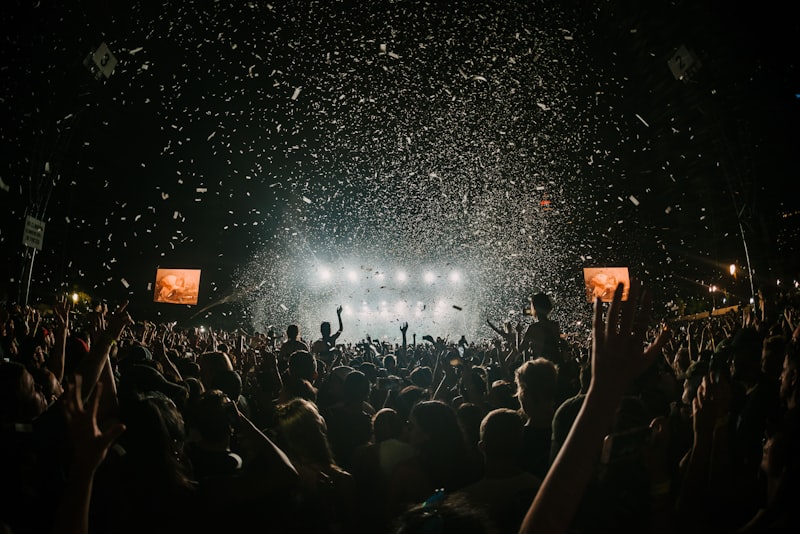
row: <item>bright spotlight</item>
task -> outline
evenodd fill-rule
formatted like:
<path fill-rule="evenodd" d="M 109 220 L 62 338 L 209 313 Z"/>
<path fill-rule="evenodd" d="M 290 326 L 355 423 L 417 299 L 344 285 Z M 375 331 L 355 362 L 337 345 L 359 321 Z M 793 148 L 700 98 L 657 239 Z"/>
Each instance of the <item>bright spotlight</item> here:
<path fill-rule="evenodd" d="M 331 278 L 331 273 L 329 269 L 325 268 L 321 268 L 319 271 L 321 280 L 325 281 L 329 281 Z"/>
<path fill-rule="evenodd" d="M 358 275 L 354 270 L 353 272 L 352 270 L 348 272 L 348 279 L 352 282 L 357 282 L 358 280 Z"/>
<path fill-rule="evenodd" d="M 398 281 L 403 282 L 405 282 L 407 279 L 407 275 L 404 271 L 400 271 L 397 273 L 397 277 Z"/>
<path fill-rule="evenodd" d="M 425 282 L 430 284 L 434 282 L 436 277 L 434 273 L 429 271 L 425 273 L 424 278 Z"/>
<path fill-rule="evenodd" d="M 79 299 L 79 295 L 75 292 L 71 296 L 73 303 L 77 303 Z"/>
<path fill-rule="evenodd" d="M 449 277 L 450 281 L 456 283 L 460 281 L 461 280 L 461 276 L 459 272 L 458 271 L 455 271 L 451 272 Z"/>

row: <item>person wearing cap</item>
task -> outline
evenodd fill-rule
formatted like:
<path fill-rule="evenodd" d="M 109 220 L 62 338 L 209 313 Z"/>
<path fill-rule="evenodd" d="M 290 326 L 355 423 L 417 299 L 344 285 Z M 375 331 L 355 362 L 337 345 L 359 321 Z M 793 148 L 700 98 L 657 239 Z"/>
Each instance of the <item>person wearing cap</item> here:
<path fill-rule="evenodd" d="M 136 363 L 125 369 L 121 374 L 119 390 L 119 396 L 121 400 L 150 392 L 158 392 L 164 394 L 180 408 L 184 406 L 188 398 L 188 390 L 184 385 L 168 381 L 162 373 L 151 364 L 143 363 Z"/>

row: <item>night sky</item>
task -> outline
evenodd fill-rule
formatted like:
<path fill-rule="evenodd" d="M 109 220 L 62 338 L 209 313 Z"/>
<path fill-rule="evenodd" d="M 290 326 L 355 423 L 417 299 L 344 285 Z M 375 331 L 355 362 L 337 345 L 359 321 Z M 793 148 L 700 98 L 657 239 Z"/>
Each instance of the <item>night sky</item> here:
<path fill-rule="evenodd" d="M 557 318 L 568 324 L 587 318 L 580 277 L 582 267 L 622 264 L 657 288 L 658 313 L 668 314 L 675 295 L 702 296 L 709 284 L 726 285 L 746 298 L 750 290 L 741 279 L 734 288 L 726 272 L 730 262 L 746 267 L 740 220 L 758 281 L 798 275 L 797 250 L 778 246 L 783 214 L 798 209 L 797 158 L 800 99 L 796 38 L 798 21 L 787 13 L 758 13 L 723 2 L 606 2 L 253 1 L 249 2 L 7 2 L 2 13 L 2 221 L 0 228 L 5 299 L 19 299 L 25 250 L 20 241 L 26 214 L 46 221 L 44 246 L 34 262 L 30 301 L 51 301 L 56 294 L 77 290 L 115 302 L 129 298 L 134 317 L 226 322 L 259 329 L 296 322 L 313 331 L 320 320 L 335 320 L 335 305 L 377 307 L 385 300 L 418 312 L 446 302 L 449 311 L 423 328 L 487 336 L 485 318 L 499 322 L 518 313 L 526 296 L 541 289 L 554 296 Z M 157 267 L 202 269 L 200 305 L 192 307 L 152 303 L 152 285 Z M 109 80 L 94 80 L 82 60 L 103 41 L 120 61 Z M 694 53 L 700 67 L 685 81 L 676 80 L 667 63 L 682 44 Z M 414 319 L 392 307 L 385 332 L 351 317 L 352 336 L 392 334 L 400 321 Z M 435 284 L 414 289 L 390 281 L 394 270 L 437 272 Z M 462 274 L 461 286 L 446 285 L 451 271 Z M 333 274 L 327 286 L 317 277 L 324 267 Z M 356 286 L 345 279 L 352 269 L 359 273 Z"/>

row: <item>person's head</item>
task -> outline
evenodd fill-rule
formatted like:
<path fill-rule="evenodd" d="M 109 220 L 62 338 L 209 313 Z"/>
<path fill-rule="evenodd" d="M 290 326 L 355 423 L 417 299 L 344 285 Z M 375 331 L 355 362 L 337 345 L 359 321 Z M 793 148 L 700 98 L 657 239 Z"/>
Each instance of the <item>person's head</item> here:
<path fill-rule="evenodd" d="M 554 363 L 542 357 L 531 360 L 527 360 L 515 370 L 515 380 L 517 387 L 517 393 L 521 407 L 525 413 L 530 415 L 539 406 L 552 406 L 555 397 L 557 386 L 557 369 Z"/>
<path fill-rule="evenodd" d="M 203 442 L 209 446 L 225 448 L 229 447 L 235 413 L 233 402 L 225 393 L 217 389 L 213 389 L 203 392 L 197 401 L 188 412 L 186 419 L 187 425 L 197 430 Z"/>
<path fill-rule="evenodd" d="M 469 375 L 461 374 L 459 378 L 458 388 L 460 396 L 461 395 L 465 397 L 471 386 L 473 392 L 481 396 L 486 395 L 488 388 L 483 374 L 478 371 L 479 368 L 475 367 Z"/>
<path fill-rule="evenodd" d="M 318 390 L 309 380 L 303 379 L 298 380 L 287 380 L 284 384 L 285 391 L 281 394 L 288 400 L 294 398 L 301 398 L 315 403 L 316 405 L 318 398 Z"/>
<path fill-rule="evenodd" d="M 384 357 L 383 361 L 383 365 L 387 372 L 387 374 L 395 374 L 397 367 L 397 360 L 395 354 L 389 354 Z"/>
<path fill-rule="evenodd" d="M 492 381 L 487 400 L 490 405 L 495 408 L 500 408 L 519 409 L 519 401 L 515 398 L 516 387 L 513 383 L 503 379 L 497 379 Z"/>
<path fill-rule="evenodd" d="M 489 412 L 482 420 L 480 426 L 480 439 L 479 446 L 485 457 L 500 458 L 511 460 L 519 459 L 523 446 L 523 432 L 524 422 L 518 411 L 505 408 L 499 408 Z"/>
<path fill-rule="evenodd" d="M 422 448 L 429 444 L 435 449 L 446 450 L 453 445 L 463 446 L 463 437 L 455 409 L 448 404 L 437 400 L 430 400 L 417 403 L 413 408 L 409 417 L 410 431 L 410 440 L 411 444 Z"/>
<path fill-rule="evenodd" d="M 430 533 L 445 534 L 498 534 L 498 530 L 488 513 L 482 508 L 471 505 L 464 497 L 457 494 L 433 496 L 423 503 L 411 507 L 407 509 L 393 520 L 391 534 L 426 534 Z"/>
<path fill-rule="evenodd" d="M 380 372 L 378 366 L 372 362 L 364 362 L 359 365 L 357 369 L 366 375 L 371 385 L 376 383 Z"/>
<path fill-rule="evenodd" d="M 330 337 L 332 329 L 331 324 L 330 322 L 326 321 L 325 321 L 321 323 L 320 327 L 320 331 L 324 339 Z"/>
<path fill-rule="evenodd" d="M 379 443 L 388 439 L 400 439 L 402 435 L 403 429 L 405 422 L 398 413 L 398 412 L 391 408 L 382 408 L 376 412 L 372 419 L 373 432 L 374 442 Z"/>
<path fill-rule="evenodd" d="M 53 372 L 46 367 L 35 367 L 30 370 L 35 382 L 35 386 L 44 398 L 46 405 L 49 405 L 56 401 L 62 394 L 64 390 L 60 382 Z"/>
<path fill-rule="evenodd" d="M 17 362 L 0 362 L 0 423 L 6 424 L 13 423 L 28 423 L 43 413 L 46 407 L 46 400 L 38 389 L 34 378 L 24 365 Z"/>
<path fill-rule="evenodd" d="M 218 351 L 206 352 L 200 355 L 199 359 L 200 373 L 200 377 L 206 389 L 211 389 L 213 384 L 219 375 L 226 371 L 233 370 L 233 365 L 228 355 L 224 352 Z"/>
<path fill-rule="evenodd" d="M 538 318 L 546 318 L 552 310 L 553 306 L 552 302 L 549 296 L 545 293 L 540 292 L 535 294 L 531 298 L 531 303 L 532 311 Z"/>
<path fill-rule="evenodd" d="M 431 368 L 427 366 L 419 366 L 412 371 L 409 376 L 411 383 L 421 388 L 426 389 L 431 387 L 433 379 L 433 376 Z"/>
<path fill-rule="evenodd" d="M 300 350 L 292 353 L 289 358 L 288 370 L 290 375 L 297 380 L 304 379 L 313 382 L 317 377 L 317 362 L 315 356 L 308 351 Z"/>
<path fill-rule="evenodd" d="M 278 405 L 276 409 L 276 429 L 278 441 L 284 450 L 291 458 L 303 463 L 319 463 L 325 465 L 335 465 L 334 457 L 327 436 L 327 426 L 316 405 L 312 402 L 298 397 L 288 402 Z"/>
<path fill-rule="evenodd" d="M 395 400 L 395 408 L 403 421 L 408 421 L 412 408 L 418 403 L 429 399 L 429 395 L 426 389 L 413 384 L 405 387 L 399 391 Z"/>
<path fill-rule="evenodd" d="M 699 360 L 691 364 L 684 376 L 683 389 L 681 401 L 685 406 L 691 406 L 703 378 L 708 375 L 710 366 L 704 360 Z"/>
<path fill-rule="evenodd" d="M 343 384 L 343 398 L 344 402 L 349 404 L 353 403 L 360 404 L 368 399 L 371 389 L 371 385 L 367 376 L 359 370 L 352 370 L 345 376 Z"/>
<path fill-rule="evenodd" d="M 120 405 L 120 416 L 126 428 L 119 441 L 125 451 L 124 460 L 130 464 L 136 485 L 145 485 L 153 492 L 163 491 L 168 492 L 179 487 L 186 488 L 191 486 L 189 475 L 190 467 L 184 455 L 185 429 L 183 417 L 173 401 L 160 392 L 151 391 L 133 396 Z"/>
<path fill-rule="evenodd" d="M 181 409 L 185 406 L 189 396 L 188 389 L 182 384 L 169 381 L 151 361 L 151 364 L 139 364 L 128 367 L 120 375 L 118 395 L 121 404 L 136 396 L 153 392 L 157 392 L 166 396 Z"/>
<path fill-rule="evenodd" d="M 300 331 L 299 326 L 294 324 L 289 324 L 286 330 L 287 338 L 290 340 L 297 340 L 300 335 Z"/>
<path fill-rule="evenodd" d="M 221 371 L 214 379 L 209 389 L 219 389 L 229 398 L 235 402 L 237 402 L 242 393 L 242 380 L 237 370 L 230 369 Z"/>

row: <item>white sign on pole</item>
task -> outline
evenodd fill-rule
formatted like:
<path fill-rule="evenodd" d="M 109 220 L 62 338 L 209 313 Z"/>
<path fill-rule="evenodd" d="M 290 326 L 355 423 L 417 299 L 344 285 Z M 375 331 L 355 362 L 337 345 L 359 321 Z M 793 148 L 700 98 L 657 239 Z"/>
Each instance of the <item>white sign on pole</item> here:
<path fill-rule="evenodd" d="M 45 229 L 45 223 L 27 215 L 23 238 L 23 245 L 34 248 L 37 250 L 42 250 L 44 229 Z"/>

